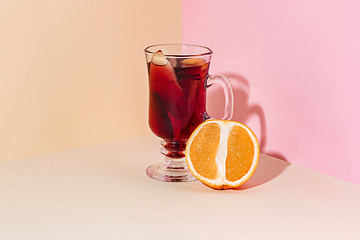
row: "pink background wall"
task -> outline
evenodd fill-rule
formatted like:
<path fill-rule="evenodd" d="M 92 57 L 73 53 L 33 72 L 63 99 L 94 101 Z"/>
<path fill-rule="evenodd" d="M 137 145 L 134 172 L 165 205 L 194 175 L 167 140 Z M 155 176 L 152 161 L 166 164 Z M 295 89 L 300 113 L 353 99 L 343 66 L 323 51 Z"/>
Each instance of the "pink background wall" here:
<path fill-rule="evenodd" d="M 197 1 L 183 0 L 183 42 L 206 45 L 213 49 L 214 53 L 211 69 L 212 74 L 220 73 L 229 76 L 234 87 L 235 99 L 234 119 L 248 124 L 254 131 L 261 142 L 262 152 L 329 175 L 355 183 L 360 184 L 360 127 L 360 113 L 359 109 L 360 97 L 360 16 L 360 1 L 339 1 L 320 0 L 290 1 L 285 0 L 265 1 L 229 1 L 201 0 Z M 214 100 L 208 100 L 211 114 L 220 115 L 222 106 L 214 106 Z M 210 91 L 209 98 L 218 96 L 218 91 Z"/>

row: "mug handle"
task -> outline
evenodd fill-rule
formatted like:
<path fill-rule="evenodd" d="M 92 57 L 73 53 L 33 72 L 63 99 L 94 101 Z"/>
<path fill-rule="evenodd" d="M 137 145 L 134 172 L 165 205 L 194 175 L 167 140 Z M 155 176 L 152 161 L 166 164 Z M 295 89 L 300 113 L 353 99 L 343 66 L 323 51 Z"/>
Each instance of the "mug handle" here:
<path fill-rule="evenodd" d="M 225 120 L 229 120 L 232 118 L 233 112 L 233 105 L 234 103 L 233 92 L 231 84 L 227 77 L 223 75 L 208 75 L 205 86 L 206 86 L 206 89 L 213 85 L 214 83 L 219 84 L 222 88 L 224 92 L 225 100 L 225 108 L 224 115 L 221 119 Z"/>

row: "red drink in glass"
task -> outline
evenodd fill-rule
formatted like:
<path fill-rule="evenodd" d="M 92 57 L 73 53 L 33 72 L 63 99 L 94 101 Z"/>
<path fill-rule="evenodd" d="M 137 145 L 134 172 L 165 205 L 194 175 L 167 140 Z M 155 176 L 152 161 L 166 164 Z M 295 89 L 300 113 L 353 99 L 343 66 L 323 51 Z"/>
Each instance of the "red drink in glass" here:
<path fill-rule="evenodd" d="M 225 96 L 225 110 L 224 119 L 230 119 L 232 115 L 232 110 L 233 96 L 229 80 L 225 76 L 219 75 L 209 75 L 209 65 L 212 54 L 212 50 L 206 47 L 196 45 L 182 44 L 161 44 L 149 46 L 145 50 L 145 55 L 148 69 L 149 87 L 149 125 L 153 133 L 157 136 L 162 139 L 161 143 L 162 145 L 161 152 L 165 157 L 164 162 L 153 164 L 147 168 L 146 173 L 149 177 L 163 181 L 191 181 L 196 180 L 189 170 L 188 170 L 184 156 L 184 151 L 186 147 L 186 143 L 191 134 L 199 124 L 209 118 L 206 112 L 206 88 L 215 83 L 219 83 L 224 90 Z"/>
<path fill-rule="evenodd" d="M 149 111 L 149 125 L 154 134 L 167 141 L 181 142 L 187 140 L 194 129 L 205 120 L 206 116 L 205 105 L 206 92 L 205 87 L 205 80 L 208 73 L 209 63 L 202 61 L 195 61 L 191 64 L 187 63 L 191 59 L 186 59 L 185 61 L 177 63 L 175 67 L 169 69 L 169 66 L 150 66 L 149 62 L 149 84 L 150 88 Z"/>
<path fill-rule="evenodd" d="M 150 92 L 149 95 L 149 125 L 153 133 L 164 140 L 163 145 L 163 153 L 170 157 L 184 157 L 183 151 L 186 145 L 186 142 L 193 130 L 206 119 L 206 99 L 205 81 L 208 73 L 209 63 L 201 59 L 187 59 L 170 60 L 164 65 L 157 65 L 152 62 L 148 63 Z"/>

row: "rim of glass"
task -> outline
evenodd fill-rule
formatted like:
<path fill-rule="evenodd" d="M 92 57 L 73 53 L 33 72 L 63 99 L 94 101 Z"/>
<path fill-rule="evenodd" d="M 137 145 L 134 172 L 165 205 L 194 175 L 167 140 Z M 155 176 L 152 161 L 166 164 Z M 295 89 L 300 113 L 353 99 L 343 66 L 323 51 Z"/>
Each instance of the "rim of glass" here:
<path fill-rule="evenodd" d="M 157 52 L 153 51 L 151 51 L 148 49 L 154 47 L 169 46 L 174 46 L 178 45 L 179 46 L 183 46 L 196 47 L 204 49 L 204 53 L 198 54 L 163 54 L 167 57 L 198 57 L 203 56 L 210 55 L 214 52 L 209 48 L 204 46 L 192 44 L 182 44 L 175 43 L 171 44 L 157 44 L 151 45 L 145 48 L 145 53 L 153 54 Z"/>

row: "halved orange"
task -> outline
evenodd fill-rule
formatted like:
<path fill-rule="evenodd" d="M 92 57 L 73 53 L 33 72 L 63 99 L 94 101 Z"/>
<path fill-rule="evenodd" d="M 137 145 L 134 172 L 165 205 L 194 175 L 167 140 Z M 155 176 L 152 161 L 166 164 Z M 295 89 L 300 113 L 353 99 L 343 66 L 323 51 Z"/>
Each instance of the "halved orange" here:
<path fill-rule="evenodd" d="M 216 189 L 226 189 L 238 187 L 244 183 L 253 175 L 258 163 L 260 152 L 258 140 L 250 128 L 243 124 L 235 121 L 225 120 L 208 120 L 199 125 L 193 132 L 188 141 L 185 152 L 186 161 L 189 169 L 196 178 L 209 187 Z"/>

